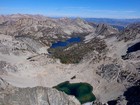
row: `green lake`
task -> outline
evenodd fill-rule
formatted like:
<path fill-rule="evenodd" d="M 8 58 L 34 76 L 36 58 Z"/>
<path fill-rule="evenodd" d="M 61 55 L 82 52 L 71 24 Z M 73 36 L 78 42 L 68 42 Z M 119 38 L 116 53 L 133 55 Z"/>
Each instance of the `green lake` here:
<path fill-rule="evenodd" d="M 81 104 L 94 101 L 96 100 L 96 98 L 92 92 L 93 90 L 93 88 L 90 84 L 86 83 L 69 83 L 69 81 L 68 81 L 61 83 L 56 86 L 52 87 L 55 88 L 60 91 L 67 93 L 66 94 L 75 96 L 80 102 Z"/>

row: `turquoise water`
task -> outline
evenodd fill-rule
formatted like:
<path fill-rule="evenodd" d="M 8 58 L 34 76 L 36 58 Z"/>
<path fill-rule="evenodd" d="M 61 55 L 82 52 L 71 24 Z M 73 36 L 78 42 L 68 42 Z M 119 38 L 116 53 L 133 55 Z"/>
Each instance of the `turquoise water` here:
<path fill-rule="evenodd" d="M 79 37 L 73 37 L 65 41 L 59 41 L 55 43 L 52 44 L 51 48 L 64 47 L 65 47 L 73 43 L 76 43 L 81 42 L 81 38 Z"/>

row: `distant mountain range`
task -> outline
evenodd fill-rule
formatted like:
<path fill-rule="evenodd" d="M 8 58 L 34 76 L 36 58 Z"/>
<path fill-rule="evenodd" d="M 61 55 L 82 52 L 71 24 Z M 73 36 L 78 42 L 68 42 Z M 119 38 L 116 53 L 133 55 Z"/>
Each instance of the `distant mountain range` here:
<path fill-rule="evenodd" d="M 123 30 L 124 28 L 130 24 L 136 23 L 140 22 L 140 18 L 130 19 L 120 19 L 106 18 L 81 18 L 84 20 L 91 23 L 94 22 L 92 23 L 103 24 L 107 24 L 113 26 L 115 28 L 120 29 L 118 30 Z M 71 19 L 75 19 L 77 17 L 71 17 Z M 52 17 L 55 18 L 63 18 L 61 17 Z"/>
<path fill-rule="evenodd" d="M 89 22 L 102 23 L 106 23 L 107 24 L 121 26 L 126 27 L 128 25 L 132 23 L 140 22 L 140 18 L 136 19 L 113 19 L 109 18 L 111 19 L 107 18 L 82 18 L 85 20 Z"/>

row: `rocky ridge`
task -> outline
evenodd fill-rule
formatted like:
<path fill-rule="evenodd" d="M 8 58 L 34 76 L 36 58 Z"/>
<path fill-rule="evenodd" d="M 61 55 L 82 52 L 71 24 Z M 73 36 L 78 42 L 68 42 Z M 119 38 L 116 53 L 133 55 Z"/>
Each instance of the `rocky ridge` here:
<path fill-rule="evenodd" d="M 12 86 L 7 83 L 2 79 L 0 79 L 0 105 L 80 105 L 79 101 L 72 96 L 69 96 L 64 93 L 60 92 L 55 89 L 39 87 L 29 88 L 17 88 Z"/>

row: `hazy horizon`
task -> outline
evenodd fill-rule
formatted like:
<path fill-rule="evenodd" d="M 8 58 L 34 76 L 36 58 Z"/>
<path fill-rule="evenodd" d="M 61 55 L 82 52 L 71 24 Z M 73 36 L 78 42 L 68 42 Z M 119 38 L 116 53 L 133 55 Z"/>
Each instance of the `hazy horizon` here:
<path fill-rule="evenodd" d="M 39 14 L 44 15 L 50 17 L 73 17 L 92 18 L 100 18 L 127 19 L 136 19 L 140 18 L 140 6 L 139 8 L 140 1 L 138 0 L 97 0 L 56 0 L 35 0 L 37 1 L 31 0 L 26 0 L 22 1 L 16 0 L 11 1 L 7 0 L 3 0 L 5 1 L 1 1 L 0 6 L 0 13 L 1 15 L 16 14 Z"/>
<path fill-rule="evenodd" d="M 87 17 L 73 16 L 50 16 L 43 14 L 32 14 L 18 13 L 14 13 L 10 14 L 0 14 L 2 16 L 6 16 L 10 15 L 8 16 L 13 15 L 33 15 L 33 16 L 37 15 L 44 16 L 50 18 L 79 18 L 92 19 L 108 19 L 121 20 L 131 20 L 132 19 L 132 20 L 136 19 L 137 20 L 138 19 L 139 21 L 140 18 L 114 18 L 112 17 L 113 18 L 109 17 Z"/>

